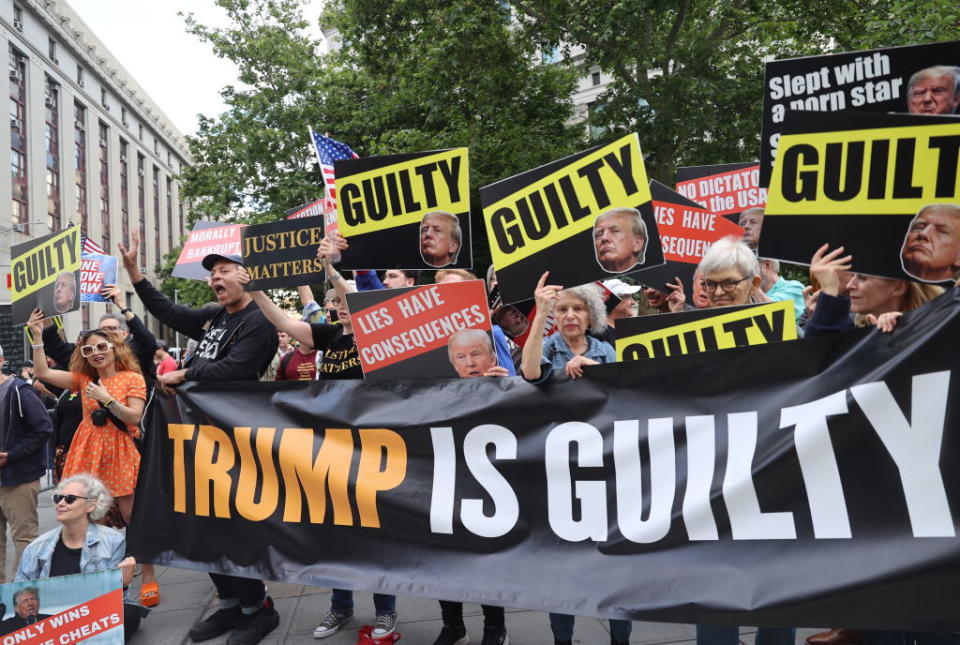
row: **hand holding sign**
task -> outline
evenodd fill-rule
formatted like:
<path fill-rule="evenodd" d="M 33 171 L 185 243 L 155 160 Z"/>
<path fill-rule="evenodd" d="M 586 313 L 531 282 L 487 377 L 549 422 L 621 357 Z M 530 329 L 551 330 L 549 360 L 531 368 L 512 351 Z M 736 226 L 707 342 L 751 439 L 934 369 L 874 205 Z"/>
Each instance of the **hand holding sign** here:
<path fill-rule="evenodd" d="M 347 249 L 349 246 L 348 242 L 338 232 L 332 232 L 322 239 L 317 251 L 317 257 L 326 262 L 332 262 L 339 257 L 340 252 Z"/>
<path fill-rule="evenodd" d="M 867 314 L 866 318 L 866 322 L 870 325 L 876 326 L 881 331 L 885 333 L 892 333 L 896 327 L 897 322 L 904 312 L 894 311 L 892 312 L 886 312 L 878 316 L 873 314 Z"/>
<path fill-rule="evenodd" d="M 42 344 L 42 339 L 41 341 L 44 325 L 44 312 L 38 308 L 33 310 L 26 325 L 30 332 L 33 344 Z"/>
<path fill-rule="evenodd" d="M 111 284 L 109 285 L 105 285 L 101 291 L 101 295 L 106 298 L 112 300 L 114 304 L 122 310 L 126 308 L 126 303 L 125 298 L 120 288 L 116 285 Z"/>
<path fill-rule="evenodd" d="M 124 265 L 132 282 L 135 283 L 145 278 L 138 265 L 138 258 L 141 232 L 138 228 L 131 232 L 128 246 L 122 242 L 118 242 L 118 247 Z"/>
<path fill-rule="evenodd" d="M 578 379 L 583 377 L 583 366 L 590 365 L 596 365 L 600 364 L 599 362 L 581 355 L 577 355 L 567 362 L 564 368 L 564 372 L 569 378 Z"/>
<path fill-rule="evenodd" d="M 814 254 L 811 260 L 810 273 L 811 277 L 819 283 L 821 287 L 820 291 L 824 292 L 832 296 L 838 296 L 841 285 L 839 273 L 843 271 L 849 271 L 851 267 L 852 256 L 837 257 L 845 251 L 842 246 L 828 252 L 829 244 L 823 244 Z"/>

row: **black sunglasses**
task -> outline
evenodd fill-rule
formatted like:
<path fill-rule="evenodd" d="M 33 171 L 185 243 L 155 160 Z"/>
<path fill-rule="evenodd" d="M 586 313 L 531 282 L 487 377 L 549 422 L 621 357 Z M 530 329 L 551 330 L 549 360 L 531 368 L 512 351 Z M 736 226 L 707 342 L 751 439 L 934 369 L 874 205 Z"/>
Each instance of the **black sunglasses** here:
<path fill-rule="evenodd" d="M 60 494 L 53 494 L 52 498 L 54 503 L 57 504 L 62 501 L 66 501 L 67 505 L 71 505 L 75 503 L 78 499 L 84 499 L 86 500 L 90 498 L 88 497 L 70 494 L 66 495 Z"/>

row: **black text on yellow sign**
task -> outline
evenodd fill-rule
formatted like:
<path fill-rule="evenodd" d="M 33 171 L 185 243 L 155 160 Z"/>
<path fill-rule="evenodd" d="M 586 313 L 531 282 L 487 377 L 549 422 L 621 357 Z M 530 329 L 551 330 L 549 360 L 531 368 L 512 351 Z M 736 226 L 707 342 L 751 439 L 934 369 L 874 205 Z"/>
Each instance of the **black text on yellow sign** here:
<path fill-rule="evenodd" d="M 251 521 L 262 521 L 279 512 L 284 522 L 327 523 L 330 515 L 334 524 L 380 528 L 377 494 L 395 488 L 403 482 L 407 471 L 407 451 L 405 442 L 399 434 L 389 429 L 358 429 L 359 445 L 355 447 L 355 436 L 351 429 L 328 429 L 318 432 L 311 428 L 234 427 L 232 435 L 213 425 L 168 424 L 167 431 L 173 446 L 174 511 L 205 517 L 232 518 L 234 514 Z M 355 482 L 351 485 L 350 474 L 358 454 Z M 351 495 L 356 505 L 358 517 L 354 517 Z M 332 511 L 328 514 L 327 499 Z"/>
<path fill-rule="evenodd" d="M 780 138 L 778 161 L 774 168 L 767 205 L 767 213 L 781 215 L 852 214 L 885 214 L 914 213 L 926 204 L 956 198 L 960 190 L 957 159 L 960 154 L 960 121 L 954 124 L 937 124 L 785 135 Z"/>
<path fill-rule="evenodd" d="M 623 361 L 679 355 L 796 339 L 797 332 L 793 300 L 786 300 L 743 309 L 653 331 L 623 338 L 617 338 L 616 345 L 618 360 Z"/>
<path fill-rule="evenodd" d="M 13 257 L 11 261 L 12 292 L 11 300 L 15 302 L 54 282 L 59 274 L 66 271 L 73 272 L 80 269 L 80 255 L 79 228 L 73 226 L 53 236 L 49 240 L 30 249 L 21 255 Z"/>
<path fill-rule="evenodd" d="M 494 266 L 499 269 L 531 256 L 559 242 L 591 229 L 597 216 L 612 207 L 635 207 L 651 199 L 638 136 L 630 134 L 575 161 L 484 208 L 484 214 Z"/>
<path fill-rule="evenodd" d="M 336 188 L 338 196 L 339 231 L 345 237 L 378 231 L 411 224 L 418 224 L 426 213 L 439 210 L 455 214 L 469 211 L 469 173 L 467 148 L 456 148 L 381 167 L 336 179 Z"/>

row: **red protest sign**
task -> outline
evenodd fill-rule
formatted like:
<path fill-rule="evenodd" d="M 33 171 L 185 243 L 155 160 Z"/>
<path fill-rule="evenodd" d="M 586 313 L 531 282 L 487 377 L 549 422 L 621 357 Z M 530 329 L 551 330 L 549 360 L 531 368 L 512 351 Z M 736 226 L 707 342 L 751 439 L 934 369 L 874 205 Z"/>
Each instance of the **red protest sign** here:
<path fill-rule="evenodd" d="M 241 224 L 232 224 L 226 225 L 214 222 L 197 221 L 191 231 L 172 272 L 172 276 L 191 279 L 205 280 L 209 275 L 209 271 L 203 269 L 201 263 L 204 257 L 210 254 L 233 255 L 241 255 L 241 244 L 242 230 L 246 226 Z"/>
<path fill-rule="evenodd" d="M 123 594 L 119 588 L 109 592 L 77 605 L 4 636 L 3 642 L 15 643 L 19 645 L 46 645 L 50 643 L 65 645 L 82 642 L 110 629 L 123 626 Z"/>
<path fill-rule="evenodd" d="M 685 197 L 699 203 L 712 212 L 721 215 L 736 215 L 749 208 L 757 207 L 762 208 L 766 205 L 767 190 L 759 186 L 760 166 L 755 163 L 735 163 L 704 166 L 678 168 L 676 186 L 676 191 Z"/>
<path fill-rule="evenodd" d="M 481 280 L 397 289 L 352 293 L 347 296 L 358 351 L 366 378 L 441 377 L 456 377 L 459 373 L 449 357 L 448 343 L 457 332 L 464 330 L 482 330 L 490 339 L 491 325 L 484 284 Z"/>

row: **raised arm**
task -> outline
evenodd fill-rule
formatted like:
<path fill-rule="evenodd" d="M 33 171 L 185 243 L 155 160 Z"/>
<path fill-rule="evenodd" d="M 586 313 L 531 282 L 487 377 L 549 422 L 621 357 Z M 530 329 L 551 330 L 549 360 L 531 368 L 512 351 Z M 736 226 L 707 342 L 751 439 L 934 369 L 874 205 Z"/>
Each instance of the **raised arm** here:
<path fill-rule="evenodd" d="M 527 340 L 522 350 L 521 367 L 521 373 L 525 379 L 535 381 L 541 377 L 541 368 L 543 349 L 543 334 L 547 318 L 552 310 L 562 288 L 558 285 L 547 285 L 546 282 L 549 272 L 545 272 L 538 282 L 534 295 L 535 299 L 536 313 L 530 324 Z"/>
<path fill-rule="evenodd" d="M 261 290 L 248 292 L 269 322 L 275 326 L 277 331 L 284 332 L 309 348 L 313 348 L 313 338 L 310 324 L 304 321 L 292 319 L 282 310 Z M 239 282 L 244 285 L 248 284 L 251 278 L 244 268 L 239 267 Z"/>
<path fill-rule="evenodd" d="M 346 303 L 346 293 L 348 293 L 348 286 L 344 278 L 333 266 L 331 259 L 341 251 L 348 248 L 348 244 L 344 238 L 337 233 L 332 233 L 323 239 L 318 249 L 317 255 L 323 262 L 327 278 L 332 284 L 339 298 Z"/>
<path fill-rule="evenodd" d="M 43 330 L 43 312 L 39 309 L 34 309 L 27 324 L 33 338 L 32 348 L 33 352 L 32 359 L 34 363 L 34 371 L 35 377 L 43 380 L 52 385 L 65 389 L 70 389 L 74 388 L 73 375 L 68 371 L 52 369 L 48 367 L 43 345 L 41 341 Z"/>

